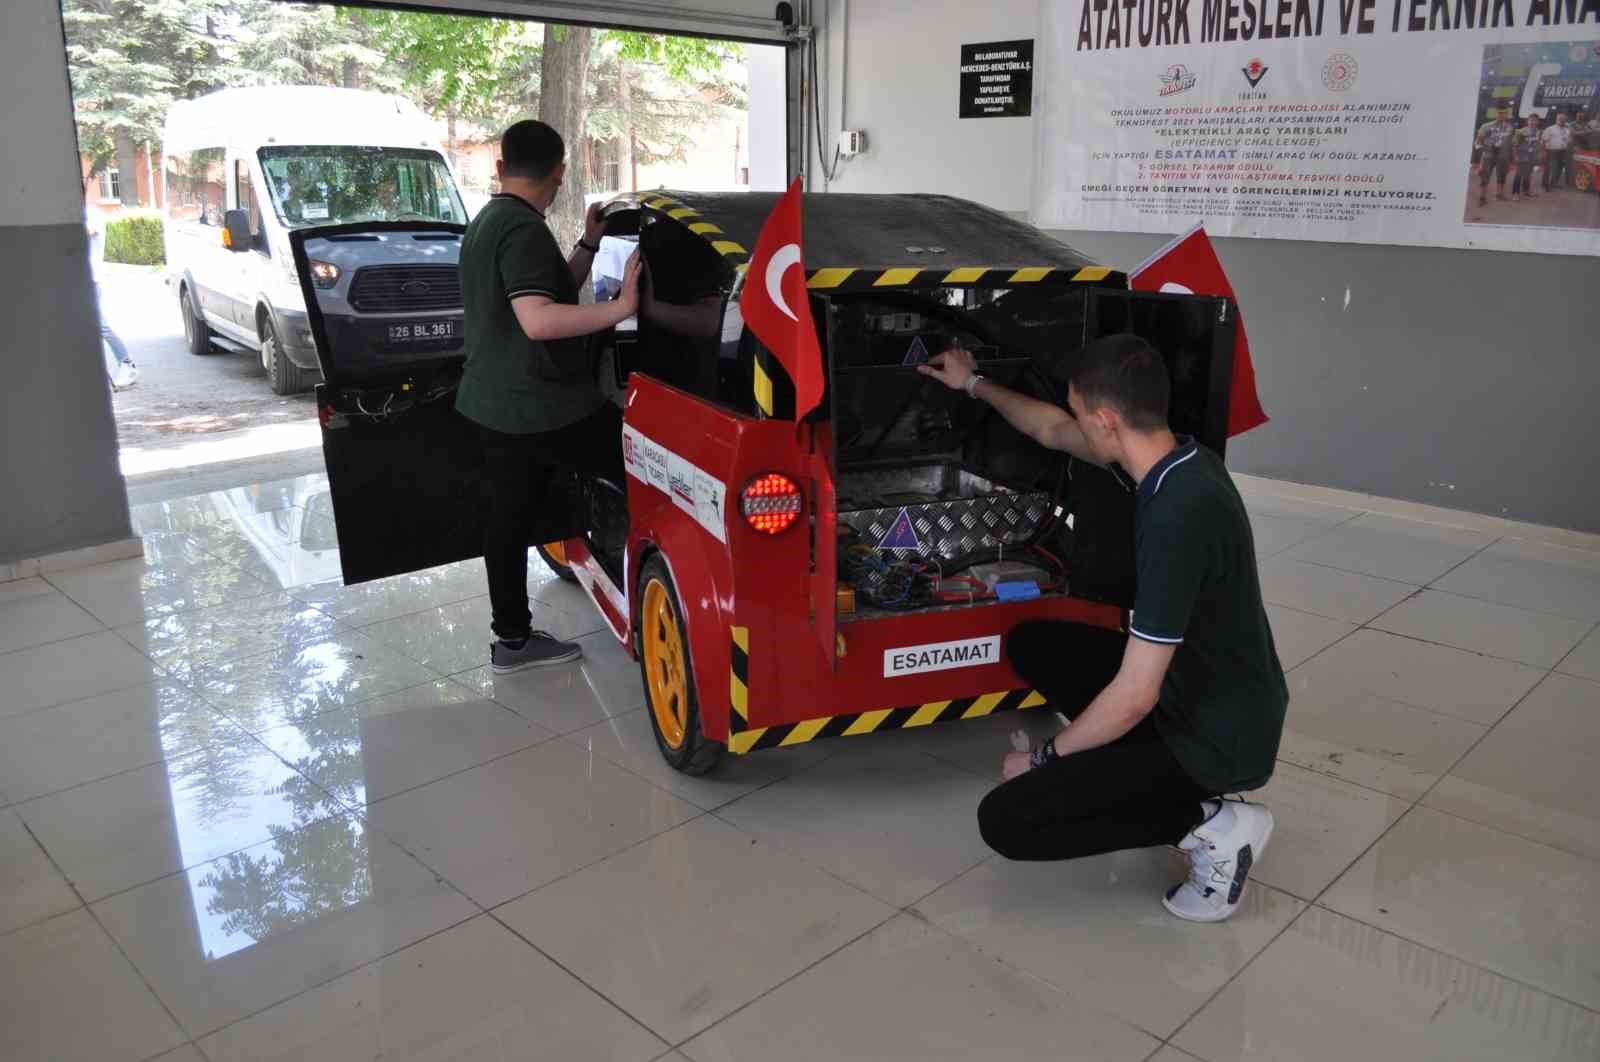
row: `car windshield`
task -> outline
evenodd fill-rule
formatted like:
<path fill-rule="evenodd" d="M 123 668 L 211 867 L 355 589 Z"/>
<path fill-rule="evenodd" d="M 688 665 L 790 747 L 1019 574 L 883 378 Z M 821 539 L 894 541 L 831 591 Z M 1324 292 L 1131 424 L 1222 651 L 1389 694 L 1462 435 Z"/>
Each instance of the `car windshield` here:
<path fill-rule="evenodd" d="M 274 208 L 285 225 L 294 228 L 363 222 L 416 220 L 466 224 L 468 216 L 442 157 L 432 150 L 385 147 L 327 146 L 287 146 L 260 149 L 260 157 Z"/>

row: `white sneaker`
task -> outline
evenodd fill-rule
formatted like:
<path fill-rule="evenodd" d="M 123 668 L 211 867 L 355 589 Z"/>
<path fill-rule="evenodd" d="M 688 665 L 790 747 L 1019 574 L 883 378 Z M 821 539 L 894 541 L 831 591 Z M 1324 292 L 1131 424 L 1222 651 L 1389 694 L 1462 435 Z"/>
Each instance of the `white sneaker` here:
<path fill-rule="evenodd" d="M 1241 802 L 1221 801 L 1219 809 L 1178 844 L 1190 863 L 1189 878 L 1170 889 L 1162 902 L 1169 912 L 1183 919 L 1199 922 L 1219 922 L 1231 917 L 1240 904 L 1251 867 L 1261 856 L 1270 840 L 1274 824 L 1272 814 L 1263 806 Z"/>

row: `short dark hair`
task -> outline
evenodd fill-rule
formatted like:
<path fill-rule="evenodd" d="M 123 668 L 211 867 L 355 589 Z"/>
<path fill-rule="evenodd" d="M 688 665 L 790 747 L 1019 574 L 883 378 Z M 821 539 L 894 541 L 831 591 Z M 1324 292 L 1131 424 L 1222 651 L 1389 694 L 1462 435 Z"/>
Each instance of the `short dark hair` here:
<path fill-rule="evenodd" d="M 1115 409 L 1129 426 L 1140 431 L 1153 431 L 1167 426 L 1170 402 L 1170 382 L 1167 367 L 1160 353 L 1145 340 L 1128 332 L 1094 340 L 1080 351 L 1070 369 L 1067 385 L 1076 388 L 1083 403 L 1089 409 L 1109 406 Z"/>
<path fill-rule="evenodd" d="M 504 131 L 500 142 L 503 171 L 507 176 L 541 180 L 549 176 L 565 158 L 565 146 L 562 137 L 554 128 L 540 121 L 528 119 L 513 124 Z"/>

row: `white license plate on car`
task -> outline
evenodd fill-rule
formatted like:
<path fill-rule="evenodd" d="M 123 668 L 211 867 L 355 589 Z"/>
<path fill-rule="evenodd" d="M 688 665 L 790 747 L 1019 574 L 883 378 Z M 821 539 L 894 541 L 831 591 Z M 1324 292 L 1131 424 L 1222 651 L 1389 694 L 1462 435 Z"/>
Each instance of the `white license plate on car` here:
<path fill-rule="evenodd" d="M 450 320 L 390 324 L 387 329 L 389 342 L 411 342 L 453 338 L 456 334 L 456 323 Z"/>

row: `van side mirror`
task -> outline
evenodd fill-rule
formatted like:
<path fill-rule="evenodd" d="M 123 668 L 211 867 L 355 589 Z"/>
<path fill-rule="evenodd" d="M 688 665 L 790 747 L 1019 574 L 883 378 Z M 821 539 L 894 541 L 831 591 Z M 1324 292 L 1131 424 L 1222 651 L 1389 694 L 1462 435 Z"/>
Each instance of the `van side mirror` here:
<path fill-rule="evenodd" d="M 222 240 L 224 247 L 233 252 L 242 252 L 250 250 L 254 241 L 250 231 L 248 214 L 245 210 L 235 209 L 224 212 Z"/>

